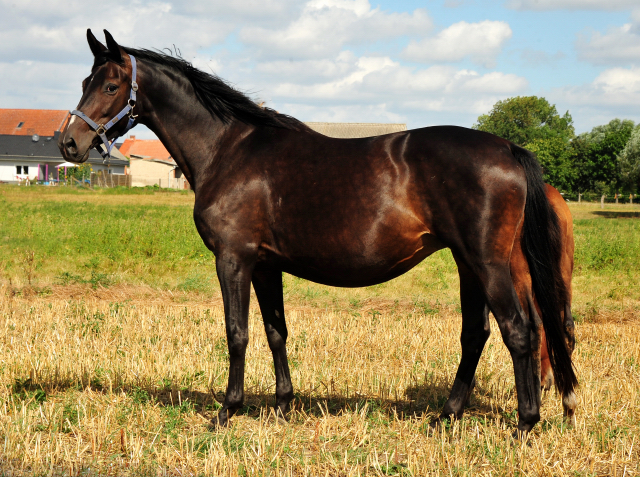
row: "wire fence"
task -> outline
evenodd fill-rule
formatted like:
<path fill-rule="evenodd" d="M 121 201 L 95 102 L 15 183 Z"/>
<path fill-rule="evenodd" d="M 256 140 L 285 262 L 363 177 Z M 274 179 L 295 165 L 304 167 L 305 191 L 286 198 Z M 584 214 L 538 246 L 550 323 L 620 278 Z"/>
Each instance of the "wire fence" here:
<path fill-rule="evenodd" d="M 569 202 L 598 202 L 602 204 L 640 204 L 640 197 L 636 194 L 612 194 L 614 195 L 601 194 L 590 192 L 584 193 L 563 193 L 562 196 Z"/>

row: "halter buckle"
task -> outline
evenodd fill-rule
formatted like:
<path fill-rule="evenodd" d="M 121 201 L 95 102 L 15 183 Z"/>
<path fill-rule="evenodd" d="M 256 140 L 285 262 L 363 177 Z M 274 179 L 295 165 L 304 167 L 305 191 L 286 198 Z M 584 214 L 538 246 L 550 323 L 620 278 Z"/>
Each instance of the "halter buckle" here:
<path fill-rule="evenodd" d="M 134 81 L 136 80 L 132 81 L 131 89 L 135 92 L 139 91 L 138 90 L 138 85 L 136 81 Z"/>
<path fill-rule="evenodd" d="M 98 136 L 102 136 L 102 135 L 106 134 L 107 130 L 105 129 L 104 125 L 100 124 L 96 130 L 96 132 Z"/>

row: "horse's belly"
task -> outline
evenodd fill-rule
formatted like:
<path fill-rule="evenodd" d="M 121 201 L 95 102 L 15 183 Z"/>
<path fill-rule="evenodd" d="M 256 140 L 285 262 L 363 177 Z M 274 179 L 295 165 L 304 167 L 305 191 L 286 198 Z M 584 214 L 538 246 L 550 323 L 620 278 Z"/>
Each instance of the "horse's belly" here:
<path fill-rule="evenodd" d="M 409 240 L 405 237 L 391 237 L 383 243 L 368 246 L 364 243 L 362 248 L 355 248 L 349 244 L 334 243 L 314 252 L 313 247 L 307 249 L 307 253 L 303 250 L 285 256 L 278 254 L 277 260 L 283 271 L 308 280 L 332 286 L 353 287 L 368 286 L 392 279 L 408 271 L 432 253 L 443 248 L 443 244 L 432 235 L 427 233 L 422 233 Z"/>

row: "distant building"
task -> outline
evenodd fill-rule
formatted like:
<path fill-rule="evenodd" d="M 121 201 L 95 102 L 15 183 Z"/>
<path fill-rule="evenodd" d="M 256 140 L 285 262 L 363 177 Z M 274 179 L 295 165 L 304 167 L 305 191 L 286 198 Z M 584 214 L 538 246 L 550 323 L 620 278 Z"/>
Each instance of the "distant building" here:
<path fill-rule="evenodd" d="M 130 159 L 129 173 L 131 176 L 131 186 L 149 186 L 158 185 L 159 187 L 184 189 L 189 188 L 189 184 L 184 177 L 181 171 L 162 143 L 158 140 L 144 140 L 138 139 L 134 136 L 129 136 L 120 147 L 120 152 Z"/>
<path fill-rule="evenodd" d="M 35 135 L 47 137 L 52 137 L 54 133 L 62 130 L 68 119 L 69 111 L 65 110 L 13 109 L 0 109 L 0 135 L 8 135 L 31 136 Z"/>
<path fill-rule="evenodd" d="M 47 182 L 55 182 L 64 177 L 64 167 L 56 167 L 65 163 L 58 148 L 57 143 L 60 132 L 48 136 L 0 135 L 0 182 L 19 182 L 26 179 Z M 102 171 L 115 174 L 124 174 L 129 161 L 114 148 L 110 159 L 107 164 L 95 149 L 91 149 L 88 161 L 94 172 Z"/>
<path fill-rule="evenodd" d="M 172 160 L 170 154 L 159 139 L 148 140 L 137 139 L 135 135 L 132 135 L 125 139 L 119 149 L 122 154 L 128 157 L 134 155 L 141 157 L 146 157 L 163 160 Z"/>
<path fill-rule="evenodd" d="M 355 138 L 370 137 L 403 131 L 407 130 L 406 124 L 400 123 L 341 123 L 319 122 L 306 122 L 305 124 L 315 131 L 327 136 L 337 138 Z"/>

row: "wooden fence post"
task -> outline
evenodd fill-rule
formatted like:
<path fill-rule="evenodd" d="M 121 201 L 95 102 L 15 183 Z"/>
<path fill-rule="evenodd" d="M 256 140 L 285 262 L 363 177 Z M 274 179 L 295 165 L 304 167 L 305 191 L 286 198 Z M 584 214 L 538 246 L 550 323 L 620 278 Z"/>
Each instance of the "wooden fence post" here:
<path fill-rule="evenodd" d="M 601 209 L 604 209 L 604 201 L 606 196 L 603 194 L 601 197 Z"/>
<path fill-rule="evenodd" d="M 583 194 L 579 193 L 578 194 L 578 203 L 581 203 L 581 195 Z"/>

